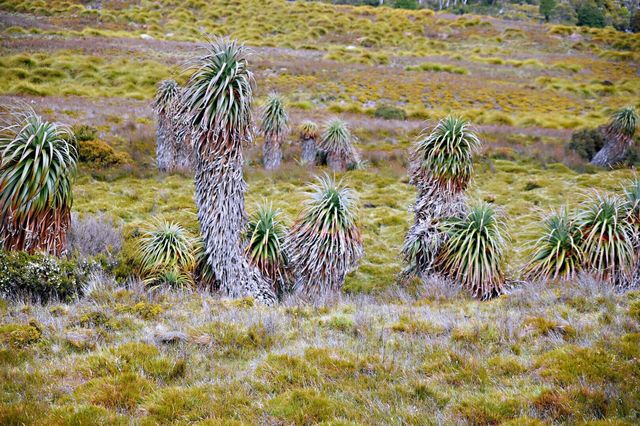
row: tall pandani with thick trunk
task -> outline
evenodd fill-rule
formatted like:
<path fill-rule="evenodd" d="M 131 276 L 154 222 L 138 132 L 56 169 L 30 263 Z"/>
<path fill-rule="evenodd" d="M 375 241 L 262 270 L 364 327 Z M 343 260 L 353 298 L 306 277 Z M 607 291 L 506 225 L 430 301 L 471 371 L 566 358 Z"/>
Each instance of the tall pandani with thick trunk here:
<path fill-rule="evenodd" d="M 283 97 L 275 93 L 271 93 L 268 97 L 266 102 L 262 110 L 261 123 L 261 131 L 264 137 L 263 154 L 263 166 L 268 170 L 273 170 L 279 168 L 282 160 L 282 144 L 289 131 L 288 125 L 289 121 L 288 115 L 285 108 L 285 102 Z"/>
<path fill-rule="evenodd" d="M 175 132 L 176 108 L 180 95 L 180 88 L 175 80 L 164 80 L 159 84 L 153 107 L 157 117 L 156 156 L 158 169 L 163 172 L 171 171 L 175 168 L 176 146 L 176 136 Z"/>
<path fill-rule="evenodd" d="M 327 123 L 321 137 L 319 148 L 326 153 L 328 166 L 335 171 L 345 171 L 349 167 L 355 166 L 359 161 L 359 155 L 353 144 L 354 139 L 347 125 L 347 123 L 339 119 L 333 119 Z"/>
<path fill-rule="evenodd" d="M 415 220 L 405 239 L 403 254 L 407 267 L 403 274 L 403 279 L 414 275 L 425 277 L 434 271 L 435 264 L 438 253 L 448 236 L 441 226 L 446 218 L 462 218 L 466 213 L 464 193 L 471 179 L 473 171 L 473 154 L 479 149 L 480 140 L 470 128 L 469 123 L 460 118 L 449 117 L 439 121 L 431 132 L 422 134 L 416 142 L 409 169 L 410 183 L 418 189 L 414 208 Z"/>
<path fill-rule="evenodd" d="M 192 64 L 194 71 L 187 85 L 182 107 L 188 115 L 193 132 L 195 163 L 195 179 L 196 201 L 203 243 L 203 256 L 206 260 L 215 284 L 223 293 L 232 297 L 251 296 L 267 304 L 276 300 L 269 282 L 250 264 L 245 256 L 241 235 L 246 221 L 244 195 L 247 187 L 243 177 L 243 145 L 251 139 L 251 106 L 253 95 L 253 76 L 248 66 L 245 48 L 230 39 L 216 39 L 209 42 L 205 53 Z"/>
<path fill-rule="evenodd" d="M 314 122 L 306 120 L 300 124 L 299 133 L 300 131 L 301 155 L 301 164 L 310 164 L 312 165 L 316 163 L 317 149 L 316 142 L 319 135 L 319 130 L 318 125 Z"/>
<path fill-rule="evenodd" d="M 594 157 L 591 162 L 596 165 L 604 167 L 609 167 L 614 165 L 623 161 L 629 149 L 633 144 L 633 139 L 638 123 L 638 115 L 633 107 L 625 107 L 613 114 L 610 122 L 603 128 L 603 132 L 607 139 L 607 143 L 604 146 Z"/>
<path fill-rule="evenodd" d="M 67 126 L 46 121 L 31 111 L 13 115 L 15 123 L 0 129 L 0 241 L 5 250 L 23 250 L 31 253 L 42 252 L 58 256 L 66 251 L 67 233 L 70 224 L 70 213 L 73 201 L 72 188 L 72 181 L 76 171 L 77 155 L 73 133 Z"/>
<path fill-rule="evenodd" d="M 339 293 L 343 285 L 346 274 L 354 269 L 363 256 L 362 236 L 356 221 L 357 215 L 354 195 L 350 189 L 328 177 L 318 179 L 317 184 L 311 186 L 310 198 L 307 202 L 304 210 L 289 232 L 285 246 L 295 278 L 294 291 L 303 297 L 316 300 Z"/>

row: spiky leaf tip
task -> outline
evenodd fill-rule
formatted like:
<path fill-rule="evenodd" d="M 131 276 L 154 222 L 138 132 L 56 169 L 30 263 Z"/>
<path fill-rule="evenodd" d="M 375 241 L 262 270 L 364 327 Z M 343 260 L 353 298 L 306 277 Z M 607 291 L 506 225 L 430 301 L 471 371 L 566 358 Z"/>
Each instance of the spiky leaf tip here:
<path fill-rule="evenodd" d="M 252 119 L 251 108 L 253 93 L 254 77 L 248 67 L 247 56 L 247 49 L 236 41 L 225 38 L 216 38 L 208 42 L 205 53 L 193 62 L 191 68 L 193 72 L 186 86 L 183 101 L 183 109 L 192 128 L 203 133 L 211 131 L 226 139 L 233 137 L 239 140 L 249 137 Z"/>

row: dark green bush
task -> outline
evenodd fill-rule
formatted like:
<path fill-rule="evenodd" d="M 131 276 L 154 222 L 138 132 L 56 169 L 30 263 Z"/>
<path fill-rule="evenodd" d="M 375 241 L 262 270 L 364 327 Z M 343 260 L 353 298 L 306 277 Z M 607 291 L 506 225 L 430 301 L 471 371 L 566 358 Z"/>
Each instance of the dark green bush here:
<path fill-rule="evenodd" d="M 585 129 L 572 133 L 571 140 L 568 145 L 569 149 L 576 152 L 581 158 L 587 161 L 591 160 L 599 150 L 603 147 L 606 142 L 604 135 L 599 129 Z"/>
<path fill-rule="evenodd" d="M 605 17 L 603 11 L 594 4 L 584 4 L 577 9 L 577 26 L 586 26 L 599 28 L 603 28 L 605 25 Z"/>
<path fill-rule="evenodd" d="M 98 138 L 98 130 L 92 126 L 86 125 L 77 125 L 72 128 L 77 141 L 80 142 L 94 140 Z"/>
<path fill-rule="evenodd" d="M 25 297 L 35 301 L 46 302 L 52 299 L 68 301 L 81 293 L 82 284 L 86 281 L 90 267 L 86 265 L 80 265 L 76 261 L 56 258 L 44 255 L 31 255 L 24 252 L 12 252 L 0 251 L 0 296 L 7 298 L 20 297 Z"/>
<path fill-rule="evenodd" d="M 402 109 L 389 105 L 381 105 L 376 108 L 374 113 L 375 117 L 379 118 L 388 119 L 394 119 L 405 120 L 407 116 L 406 112 Z"/>

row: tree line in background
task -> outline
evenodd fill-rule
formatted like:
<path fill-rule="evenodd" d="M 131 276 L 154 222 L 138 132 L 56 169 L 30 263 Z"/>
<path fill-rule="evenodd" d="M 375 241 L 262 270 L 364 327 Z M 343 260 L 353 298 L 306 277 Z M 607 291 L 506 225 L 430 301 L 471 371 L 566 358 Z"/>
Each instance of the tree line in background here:
<path fill-rule="evenodd" d="M 637 0 L 495 0 L 332 0 L 333 4 L 366 5 L 380 7 L 391 7 L 414 10 L 422 8 L 427 8 L 435 10 L 447 10 L 457 14 L 472 13 L 494 15 L 501 15 L 509 5 L 529 5 L 538 6 L 539 16 L 547 22 L 554 22 L 601 28 L 607 26 L 612 26 L 621 31 L 640 32 L 640 8 Z"/>
<path fill-rule="evenodd" d="M 289 230 L 280 220 L 280 211 L 266 202 L 247 219 L 245 211 L 244 148 L 254 136 L 252 112 L 254 80 L 244 47 L 229 39 L 216 39 L 209 42 L 204 53 L 193 62 L 192 75 L 183 89 L 172 81 L 160 82 L 154 105 L 158 120 L 157 159 L 160 171 L 174 171 L 182 152 L 187 152 L 185 168 L 193 171 L 199 233 L 196 237 L 179 224 L 156 219 L 146 224 L 137 240 L 138 274 L 151 286 L 184 286 L 214 289 L 229 297 L 250 297 L 270 305 L 289 292 L 314 302 L 339 294 L 347 274 L 355 269 L 364 254 L 355 193 L 340 181 L 326 175 L 309 186 L 307 201 Z M 502 295 L 514 281 L 506 272 L 505 250 L 509 241 L 506 213 L 492 204 L 469 201 L 464 193 L 473 176 L 473 159 L 482 142 L 466 120 L 448 116 L 417 138 L 409 169 L 410 184 L 416 187 L 415 220 L 406 237 L 402 252 L 407 267 L 401 275 L 401 283 L 416 277 L 426 282 L 434 277 L 463 288 L 481 300 Z M 12 115 L 12 123 L 0 130 L 0 239 L 3 250 L 64 256 L 71 219 L 72 185 L 78 157 L 77 140 L 68 126 L 47 122 L 30 110 Z M 640 179 L 625 184 L 621 194 L 592 193 L 573 214 L 564 209 L 547 215 L 531 248 L 532 257 L 520 275 L 527 280 L 572 280 L 582 271 L 624 289 L 640 286 Z M 300 124 L 300 143 L 306 164 L 326 164 L 335 171 L 344 172 L 361 163 L 346 122 L 333 118 L 320 133 L 317 124 L 306 121 Z M 263 135 L 263 167 L 276 169 L 282 157 L 282 147 L 290 125 L 284 97 L 271 93 L 262 107 L 259 133 Z M 616 112 L 609 123 L 597 130 L 606 141 L 592 159 L 596 165 L 613 166 L 626 156 L 639 122 L 635 109 L 628 107 Z"/>

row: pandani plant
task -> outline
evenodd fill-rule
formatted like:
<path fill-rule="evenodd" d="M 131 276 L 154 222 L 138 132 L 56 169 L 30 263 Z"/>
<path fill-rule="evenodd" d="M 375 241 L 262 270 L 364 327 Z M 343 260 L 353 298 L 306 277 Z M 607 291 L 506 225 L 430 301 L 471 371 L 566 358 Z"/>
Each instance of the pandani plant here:
<path fill-rule="evenodd" d="M 623 189 L 627 222 L 630 224 L 633 237 L 633 243 L 635 259 L 635 266 L 633 270 L 630 286 L 636 288 L 640 285 L 640 179 L 636 177 L 625 185 Z"/>
<path fill-rule="evenodd" d="M 268 170 L 272 170 L 276 169 L 280 166 L 282 159 L 282 145 L 289 130 L 288 124 L 289 120 L 285 107 L 285 101 L 283 97 L 276 93 L 270 93 L 262 110 L 261 125 L 261 131 L 264 137 L 263 154 L 263 166 Z"/>
<path fill-rule="evenodd" d="M 316 300 L 339 293 L 343 285 L 346 275 L 356 267 L 363 255 L 363 249 L 361 232 L 357 224 L 357 214 L 354 194 L 349 188 L 329 177 L 325 176 L 317 178 L 317 183 L 310 186 L 310 197 L 305 204 L 305 208 L 288 233 L 285 246 L 294 276 L 294 291 L 305 298 Z"/>
<path fill-rule="evenodd" d="M 180 88 L 175 80 L 163 80 L 158 86 L 155 99 L 153 105 L 154 110 L 157 116 L 156 156 L 158 169 L 162 172 L 172 171 L 175 167 L 176 151 L 176 136 L 175 132 L 176 108 L 178 100 L 180 96 Z"/>
<path fill-rule="evenodd" d="M 441 224 L 445 219 L 453 217 L 462 218 L 466 212 L 464 192 L 471 179 L 473 170 L 473 156 L 480 146 L 480 140 L 472 130 L 468 122 L 460 118 L 448 117 L 439 121 L 430 132 L 423 132 L 416 141 L 409 169 L 410 183 L 417 188 L 416 202 L 413 207 L 415 220 L 406 237 L 403 247 L 403 257 L 407 266 L 400 278 L 404 280 L 414 275 L 422 277 L 434 272 L 435 261 L 442 244 L 447 240 L 447 235 L 442 229 Z"/>
<path fill-rule="evenodd" d="M 583 257 L 581 235 L 579 228 L 574 218 L 570 217 L 566 209 L 562 208 L 558 211 L 551 213 L 542 220 L 540 236 L 533 244 L 532 258 L 525 268 L 525 275 L 528 279 L 540 281 L 545 280 L 574 280 L 582 268 Z"/>
<path fill-rule="evenodd" d="M 19 250 L 31 253 L 40 252 L 58 256 L 65 252 L 67 243 L 67 234 L 70 224 L 73 200 L 72 183 L 76 172 L 77 160 L 76 142 L 71 129 L 66 125 L 45 121 L 32 110 L 12 114 L 11 119 L 12 123 L 0 129 L 0 243 L 5 250 Z"/>
<path fill-rule="evenodd" d="M 355 166 L 359 161 L 359 155 L 353 145 L 354 138 L 351 133 L 346 122 L 339 119 L 333 119 L 327 122 L 323 131 L 319 145 L 319 149 L 325 152 L 327 157 L 327 165 L 334 171 L 345 171 L 349 167 Z"/>
<path fill-rule="evenodd" d="M 639 121 L 637 111 L 632 107 L 624 107 L 613 114 L 609 123 L 602 129 L 607 141 L 600 151 L 598 151 L 590 163 L 603 167 L 609 167 L 614 165 L 623 161 L 629 149 L 633 144 L 633 138 Z"/>
<path fill-rule="evenodd" d="M 246 221 L 244 198 L 246 187 L 242 172 L 243 162 L 243 145 L 251 140 L 253 86 L 254 82 L 253 75 L 248 66 L 246 49 L 235 41 L 218 37 L 207 44 L 205 52 L 191 64 L 193 72 L 187 84 L 182 104 L 183 114 L 187 114 L 192 133 L 195 158 L 195 184 L 196 200 L 204 253 L 214 279 L 214 286 L 229 297 L 252 297 L 267 304 L 275 301 L 275 295 L 268 281 L 246 258 L 241 236 Z"/>
<path fill-rule="evenodd" d="M 483 202 L 470 206 L 466 215 L 460 218 L 451 218 L 441 225 L 448 237 L 438 254 L 436 261 L 436 269 L 444 276 L 460 284 L 475 297 L 484 300 L 500 295 L 505 291 L 504 282 L 505 278 L 503 269 L 504 255 L 507 237 L 505 224 L 502 214 L 498 212 L 488 203 Z"/>
<path fill-rule="evenodd" d="M 317 124 L 313 121 L 305 120 L 300 124 L 299 129 L 301 145 L 301 164 L 316 164 L 317 148 L 316 143 L 319 136 L 319 129 Z"/>
<path fill-rule="evenodd" d="M 154 286 L 166 285 L 184 287 L 191 287 L 195 284 L 194 273 L 196 264 L 195 251 L 195 239 L 184 227 L 179 224 L 161 219 L 157 219 L 143 227 L 137 246 L 136 254 L 140 265 L 140 271 L 145 283 Z"/>
<path fill-rule="evenodd" d="M 244 236 L 246 243 L 246 252 L 250 261 L 262 274 L 270 279 L 274 287 L 274 291 L 278 296 L 282 296 L 284 292 L 288 290 L 291 278 L 288 262 L 288 257 L 284 249 L 284 242 L 286 234 L 286 228 L 280 219 L 281 215 L 281 210 L 273 208 L 271 204 L 264 203 L 250 216 Z"/>
<path fill-rule="evenodd" d="M 596 192 L 581 204 L 576 221 L 578 227 L 581 233 L 583 257 L 583 268 L 599 279 L 617 286 L 623 287 L 628 285 L 636 257 L 634 253 L 633 228 L 627 219 L 627 212 L 624 199 L 618 196 L 598 193 Z"/>

